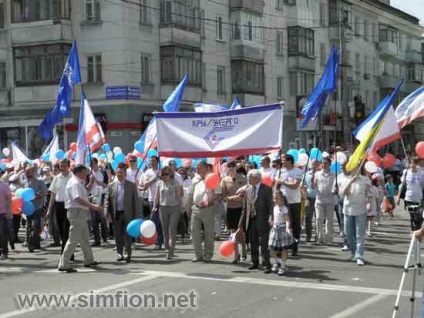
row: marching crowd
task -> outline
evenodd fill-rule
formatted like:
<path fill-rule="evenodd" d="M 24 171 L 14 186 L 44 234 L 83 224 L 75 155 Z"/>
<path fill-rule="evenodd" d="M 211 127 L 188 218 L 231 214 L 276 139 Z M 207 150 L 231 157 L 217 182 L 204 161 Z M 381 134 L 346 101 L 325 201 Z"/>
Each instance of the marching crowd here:
<path fill-rule="evenodd" d="M 214 166 L 202 160 L 193 168 L 190 160 L 185 160 L 180 168 L 174 159 L 161 166 L 158 156 L 151 156 L 144 170 L 137 169 L 137 156 L 129 156 L 128 165 L 120 162 L 114 171 L 110 163 L 91 157 L 90 167 L 74 164 L 66 158 L 55 164 L 43 163 L 41 167 L 33 163 L 27 163 L 17 169 L 9 164 L 0 179 L 0 259 L 8 259 L 9 244 L 12 251 L 17 243 L 21 243 L 31 252 L 40 249 L 41 233 L 46 224 L 52 239 L 50 245 L 61 249 L 58 271 L 76 272 L 72 265 L 75 249 L 79 245 L 84 255 L 84 267 L 100 265 L 93 257 L 92 248 L 107 244 L 114 238 L 118 261 L 131 262 L 134 239 L 127 232 L 127 224 L 138 218 L 148 218 L 155 223 L 157 237 L 154 249 L 166 248 L 166 259 L 174 259 L 178 235 L 190 234 L 195 255 L 191 262 L 211 262 L 214 255 L 214 242 L 227 233 L 235 244 L 233 265 L 245 261 L 250 250 L 250 270 L 261 269 L 266 273 L 287 274 L 289 253 L 294 257 L 298 256 L 302 231 L 305 241 L 320 245 L 340 244 L 334 234 L 335 216 L 340 230 L 342 251 L 350 252 L 350 258 L 360 266 L 365 265 L 364 240 L 372 235 L 372 227 L 378 225 L 383 214 L 392 219 L 394 208 L 403 198 L 406 210 L 410 207 L 417 209 L 423 199 L 424 179 L 423 159 L 410 157 L 408 162 L 399 156 L 391 169 L 384 171 L 380 168 L 370 173 L 362 165 L 348 174 L 345 161 L 340 162 L 341 172 L 330 169 L 334 154 L 329 154 L 320 161 L 310 159 L 304 166 L 297 165 L 292 154 L 286 154 L 272 161 L 268 155 L 261 156 L 260 167 L 244 157 L 223 160 L 218 164 L 219 184 L 212 188 L 208 185 L 208 175 L 214 173 Z M 12 213 L 11 194 L 19 189 L 28 187 L 34 190 L 34 213 L 29 216 L 19 213 Z M 422 217 L 411 214 L 411 230 L 421 227 Z M 24 242 L 18 235 L 21 225 L 26 227 Z"/>

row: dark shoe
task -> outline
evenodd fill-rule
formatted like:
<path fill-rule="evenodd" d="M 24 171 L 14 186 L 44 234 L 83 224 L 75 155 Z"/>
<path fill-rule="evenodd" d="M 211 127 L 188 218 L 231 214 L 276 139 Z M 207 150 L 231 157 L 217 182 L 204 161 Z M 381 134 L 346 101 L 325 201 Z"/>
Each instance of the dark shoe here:
<path fill-rule="evenodd" d="M 65 268 L 67 269 L 63 268 L 58 268 L 58 271 L 63 272 L 69 273 L 73 273 L 77 272 L 77 270 L 73 268 Z"/>
<path fill-rule="evenodd" d="M 272 268 L 267 267 L 262 271 L 266 274 L 270 274 L 272 272 L 271 269 Z"/>
<path fill-rule="evenodd" d="M 33 248 L 29 248 L 29 252 L 32 253 L 34 253 L 34 249 Z"/>
<path fill-rule="evenodd" d="M 292 252 L 292 256 L 294 257 L 298 256 L 298 251 L 297 250 L 293 250 Z"/>
<path fill-rule="evenodd" d="M 117 259 L 117 261 L 123 261 L 126 259 L 120 254 L 118 254 Z"/>
<path fill-rule="evenodd" d="M 233 262 L 231 263 L 235 265 L 240 263 L 240 254 L 237 258 L 232 261 Z"/>
<path fill-rule="evenodd" d="M 49 246 L 52 247 L 58 247 L 62 245 L 59 243 L 50 243 Z"/>
<path fill-rule="evenodd" d="M 204 262 L 208 263 L 212 262 L 212 258 L 210 257 L 206 257 L 202 260 L 204 260 Z"/>
<path fill-rule="evenodd" d="M 242 260 L 245 261 L 247 260 L 247 256 L 246 255 L 242 255 Z"/>
<path fill-rule="evenodd" d="M 6 260 L 8 258 L 6 254 L 1 254 L 0 259 L 1 260 Z"/>
<path fill-rule="evenodd" d="M 97 266 L 101 264 L 102 263 L 98 261 L 94 261 L 90 264 L 85 264 L 84 267 L 91 268 L 89 267 Z"/>
<path fill-rule="evenodd" d="M 101 243 L 99 242 L 95 242 L 90 245 L 93 247 L 97 247 L 101 246 Z"/>
<path fill-rule="evenodd" d="M 131 258 L 127 257 L 129 258 L 126 258 L 126 263 L 130 263 L 131 262 Z"/>
<path fill-rule="evenodd" d="M 203 258 L 194 258 L 190 261 L 194 263 L 203 261 Z"/>
<path fill-rule="evenodd" d="M 247 269 L 250 270 L 259 269 L 259 264 L 253 264 Z"/>

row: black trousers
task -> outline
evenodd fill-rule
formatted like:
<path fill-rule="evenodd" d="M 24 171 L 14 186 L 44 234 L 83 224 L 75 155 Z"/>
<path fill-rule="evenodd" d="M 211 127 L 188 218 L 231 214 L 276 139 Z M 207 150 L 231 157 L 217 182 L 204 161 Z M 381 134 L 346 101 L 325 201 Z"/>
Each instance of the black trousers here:
<path fill-rule="evenodd" d="M 255 265 L 259 265 L 259 246 L 261 250 L 262 261 L 264 266 L 269 268 L 271 267 L 270 260 L 270 255 L 268 246 L 269 236 L 269 228 L 261 229 L 258 227 L 257 219 L 250 219 L 249 227 L 248 232 L 250 242 L 251 254 L 252 263 Z"/>
<path fill-rule="evenodd" d="M 28 247 L 29 250 L 38 249 L 40 248 L 40 243 L 41 219 L 43 211 L 42 208 L 37 210 L 32 214 L 33 215 L 27 217 L 27 233 L 26 231 Z"/>
<path fill-rule="evenodd" d="M 12 224 L 13 224 L 14 242 L 17 243 L 19 242 L 18 234 L 19 232 L 21 220 L 21 214 L 14 214 L 13 217 Z"/>
<path fill-rule="evenodd" d="M 6 214 L 0 214 L 0 254 L 8 255 L 8 225 L 7 223 L 8 221 L 6 217 Z"/>
<path fill-rule="evenodd" d="M 65 207 L 64 202 L 55 202 L 54 208 L 55 210 L 55 215 L 60 237 L 61 243 L 61 254 L 62 254 L 69 236 L 69 231 L 70 225 L 69 221 L 67 217 L 67 209 L 65 209 Z"/>
<path fill-rule="evenodd" d="M 125 251 L 129 259 L 131 256 L 131 250 L 132 238 L 126 233 L 126 229 L 129 222 L 130 221 L 126 219 L 124 211 L 117 211 L 115 216 L 114 229 L 115 235 L 116 249 L 118 254 L 123 255 L 123 251 L 125 246 Z"/>
<path fill-rule="evenodd" d="M 294 204 L 289 204 L 289 209 L 290 223 L 292 231 L 293 236 L 297 241 L 297 242 L 293 244 L 293 250 L 292 248 L 293 253 L 296 253 L 298 249 L 298 243 L 300 239 L 301 229 L 301 203 L 292 203 Z"/>

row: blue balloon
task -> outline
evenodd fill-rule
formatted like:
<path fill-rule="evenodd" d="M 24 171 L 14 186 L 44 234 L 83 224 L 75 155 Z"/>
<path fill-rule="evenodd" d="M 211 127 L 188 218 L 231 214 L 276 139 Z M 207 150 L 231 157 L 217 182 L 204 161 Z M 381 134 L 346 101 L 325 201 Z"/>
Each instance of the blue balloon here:
<path fill-rule="evenodd" d="M 112 167 L 112 168 L 115 172 L 117 170 L 118 162 L 115 161 L 117 160 L 114 160 L 110 161 L 110 163 Z"/>
<path fill-rule="evenodd" d="M 182 162 L 181 158 L 174 158 L 173 160 L 175 161 L 177 169 L 178 167 L 179 169 L 182 165 Z"/>
<path fill-rule="evenodd" d="M 57 151 L 55 155 L 58 160 L 64 159 L 63 158 L 65 154 L 65 153 L 64 151 L 60 149 L 60 150 Z"/>
<path fill-rule="evenodd" d="M 114 158 L 117 163 L 120 163 L 125 162 L 126 158 L 124 154 L 123 153 L 119 153 L 117 154 L 116 154 Z"/>
<path fill-rule="evenodd" d="M 105 143 L 104 145 L 103 143 L 102 150 L 107 153 L 108 152 L 111 150 L 110 145 L 107 143 Z"/>
<path fill-rule="evenodd" d="M 44 154 L 41 156 L 41 158 L 44 162 L 45 161 L 50 161 L 50 154 L 48 153 Z"/>
<path fill-rule="evenodd" d="M 330 171 L 333 173 L 340 173 L 342 170 L 340 163 L 341 162 L 333 162 L 330 167 Z"/>
<path fill-rule="evenodd" d="M 317 148 L 312 148 L 310 154 L 310 160 L 314 160 L 321 161 L 322 159 L 322 152 Z"/>
<path fill-rule="evenodd" d="M 107 160 L 107 156 L 105 154 L 101 154 L 99 157 L 100 160 L 105 161 Z"/>
<path fill-rule="evenodd" d="M 139 140 L 135 142 L 134 147 L 139 153 L 143 153 L 144 151 L 144 142 L 143 142 Z"/>
<path fill-rule="evenodd" d="M 134 238 L 137 238 L 141 236 L 141 228 L 140 230 L 141 224 L 145 221 L 142 219 L 134 219 L 128 224 L 126 230 L 128 235 Z"/>
<path fill-rule="evenodd" d="M 23 204 L 21 209 L 23 213 L 27 216 L 31 216 L 35 211 L 35 207 L 33 203 L 30 201 L 23 200 Z"/>
<path fill-rule="evenodd" d="M 33 189 L 31 188 L 24 188 L 22 192 L 21 197 L 23 201 L 30 201 L 34 199 L 35 197 L 35 193 Z"/>
<path fill-rule="evenodd" d="M 143 169 L 141 168 L 139 167 L 142 167 L 143 164 L 144 166 L 144 162 L 142 158 L 138 157 L 137 160 L 137 168 Z"/>
<path fill-rule="evenodd" d="M 307 153 L 306 149 L 302 148 L 300 149 L 299 150 L 299 154 L 306 154 Z"/>
<path fill-rule="evenodd" d="M 296 149 L 289 149 L 287 152 L 287 154 L 291 155 L 294 159 L 294 163 L 296 163 L 298 160 L 299 155 L 299 151 Z"/>
<path fill-rule="evenodd" d="M 0 166 L 0 170 L 5 171 L 6 169 L 6 164 L 4 163 L 3 162 Z"/>
<path fill-rule="evenodd" d="M 192 168 L 194 168 L 194 170 L 197 166 L 198 160 L 196 159 L 192 159 Z"/>
<path fill-rule="evenodd" d="M 156 149 L 149 149 L 149 151 L 147 153 L 147 157 L 149 158 L 153 156 L 154 156 L 158 157 L 158 153 Z"/>

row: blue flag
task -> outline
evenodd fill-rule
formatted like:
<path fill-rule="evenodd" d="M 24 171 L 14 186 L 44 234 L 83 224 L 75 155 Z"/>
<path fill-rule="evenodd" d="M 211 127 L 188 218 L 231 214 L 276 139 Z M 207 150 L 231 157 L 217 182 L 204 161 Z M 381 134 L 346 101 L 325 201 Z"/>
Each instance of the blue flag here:
<path fill-rule="evenodd" d="M 185 88 L 188 81 L 188 74 L 186 74 L 180 83 L 170 96 L 168 98 L 164 104 L 163 103 L 163 108 L 165 112 L 178 112 L 179 110 L 180 102 L 181 102 L 184 91 Z"/>
<path fill-rule="evenodd" d="M 242 107 L 239 99 L 236 97 L 230 107 L 230 110 L 239 109 L 243 108 Z"/>
<path fill-rule="evenodd" d="M 71 112 L 71 108 L 70 106 L 72 98 L 72 92 L 74 84 L 81 83 L 80 65 L 79 64 L 78 51 L 76 41 L 74 41 L 71 49 L 59 83 L 57 100 L 54 109 L 48 113 L 38 128 L 38 132 L 44 140 L 50 140 L 52 137 L 52 131 L 55 125 L 62 122 L 64 116 L 70 116 Z"/>
<path fill-rule="evenodd" d="M 315 119 L 320 113 L 329 94 L 335 91 L 337 87 L 337 74 L 339 65 L 340 55 L 340 51 L 336 48 L 333 47 L 329 57 L 324 71 L 319 81 L 314 89 L 310 95 L 307 99 L 301 113 L 304 117 L 301 127 L 303 128 L 306 127 L 309 121 Z"/>

